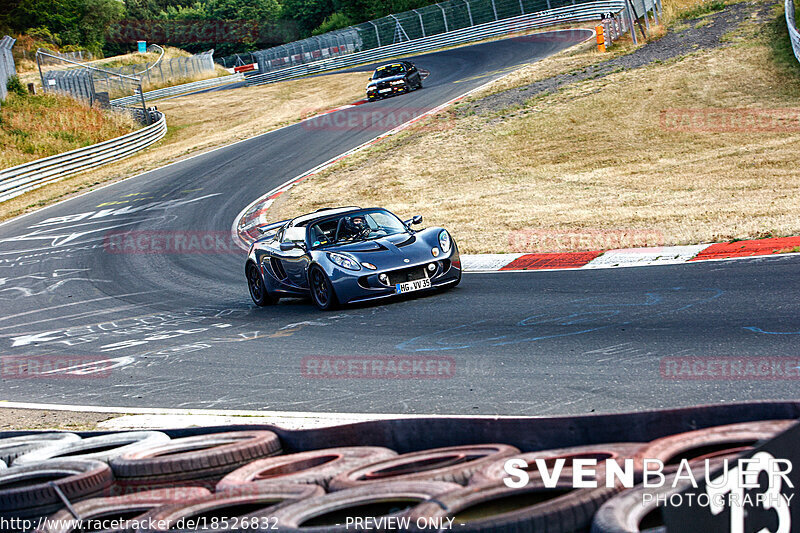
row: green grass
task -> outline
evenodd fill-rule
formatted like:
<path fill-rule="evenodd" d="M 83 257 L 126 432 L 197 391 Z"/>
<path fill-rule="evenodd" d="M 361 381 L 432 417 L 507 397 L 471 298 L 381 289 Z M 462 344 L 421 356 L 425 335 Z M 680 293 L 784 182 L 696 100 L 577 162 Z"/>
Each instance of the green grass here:
<path fill-rule="evenodd" d="M 792 76 L 800 79 L 800 63 L 795 56 L 792 48 L 782 2 L 780 7 L 776 9 L 773 19 L 765 28 L 764 36 L 767 40 L 772 53 L 772 58 L 776 65 L 789 76 Z"/>
<path fill-rule="evenodd" d="M 692 8 L 681 12 L 679 17 L 682 19 L 692 19 L 723 10 L 726 6 L 726 3 L 722 0 L 707 0 Z"/>

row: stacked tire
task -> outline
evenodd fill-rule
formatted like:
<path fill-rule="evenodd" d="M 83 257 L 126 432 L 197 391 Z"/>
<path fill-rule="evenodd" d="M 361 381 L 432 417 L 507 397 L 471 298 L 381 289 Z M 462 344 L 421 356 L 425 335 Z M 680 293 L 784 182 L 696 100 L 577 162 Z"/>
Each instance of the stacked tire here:
<path fill-rule="evenodd" d="M 607 474 L 602 462 L 609 458 L 626 465 L 625 475 L 634 483 L 642 482 L 648 458 L 663 461 L 668 475 L 683 465 L 709 464 L 712 468 L 739 456 L 789 428 L 796 421 L 776 420 L 721 426 L 667 436 L 648 442 L 623 442 L 524 452 L 502 443 L 455 446 L 399 454 L 385 447 L 349 446 L 284 454 L 279 437 L 271 431 L 234 431 L 172 439 L 160 432 L 124 432 L 85 438 L 69 433 L 45 433 L 0 440 L 0 517 L 33 519 L 48 516 L 38 533 L 77 533 L 81 524 L 71 519 L 110 521 L 114 526 L 88 528 L 92 530 L 135 531 L 163 531 L 173 529 L 302 531 L 308 533 L 332 533 L 364 530 L 416 532 L 444 528 L 468 533 L 549 532 L 635 533 L 641 531 L 663 531 L 659 508 L 642 506 L 642 495 L 666 497 L 682 487 L 624 489 Z M 508 460 L 525 465 L 526 484 L 506 484 Z M 588 459 L 599 463 L 589 474 L 581 468 Z M 575 488 L 574 478 L 595 483 L 587 488 Z"/>

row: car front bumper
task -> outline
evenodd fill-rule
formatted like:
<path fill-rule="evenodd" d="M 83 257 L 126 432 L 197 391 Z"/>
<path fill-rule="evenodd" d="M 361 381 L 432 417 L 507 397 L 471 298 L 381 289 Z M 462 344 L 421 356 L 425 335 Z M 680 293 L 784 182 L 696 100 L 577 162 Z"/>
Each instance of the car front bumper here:
<path fill-rule="evenodd" d="M 420 268 L 427 273 L 426 277 L 431 280 L 431 287 L 412 292 L 425 292 L 457 283 L 460 279 L 462 270 L 459 254 L 457 250 L 453 250 L 452 254 L 445 258 L 438 258 L 410 264 L 399 268 L 376 270 L 362 270 L 358 272 L 347 272 L 337 269 L 329 274 L 336 293 L 340 303 L 344 304 L 389 297 L 398 295 L 396 288 L 396 282 L 411 281 L 423 278 L 414 271 Z M 379 279 L 380 274 L 386 274 L 390 278 L 388 284 L 382 283 Z M 436 264 L 436 270 L 432 272 L 426 269 L 428 264 Z M 403 272 L 411 272 L 410 276 L 403 278 Z"/>
<path fill-rule="evenodd" d="M 408 85 L 403 85 L 401 86 L 393 86 L 389 87 L 390 91 L 382 92 L 377 89 L 367 91 L 367 98 L 371 100 L 394 96 L 399 94 L 403 94 L 409 92 L 409 88 Z"/>

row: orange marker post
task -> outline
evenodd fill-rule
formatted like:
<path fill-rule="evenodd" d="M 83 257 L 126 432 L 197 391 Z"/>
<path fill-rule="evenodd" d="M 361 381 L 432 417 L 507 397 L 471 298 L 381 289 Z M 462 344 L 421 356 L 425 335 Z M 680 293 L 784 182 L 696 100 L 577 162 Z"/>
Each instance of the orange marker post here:
<path fill-rule="evenodd" d="M 601 52 L 605 52 L 606 50 L 604 35 L 604 29 L 602 25 L 597 25 L 595 29 L 596 31 L 596 35 L 598 50 Z"/>

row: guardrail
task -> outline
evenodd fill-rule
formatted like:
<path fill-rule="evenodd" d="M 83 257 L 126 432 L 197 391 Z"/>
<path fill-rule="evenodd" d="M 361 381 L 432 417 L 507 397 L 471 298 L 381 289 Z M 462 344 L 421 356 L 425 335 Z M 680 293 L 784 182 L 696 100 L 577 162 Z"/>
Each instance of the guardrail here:
<path fill-rule="evenodd" d="M 111 140 L 9 168 L 0 170 L 0 202 L 8 200 L 19 195 L 70 175 L 112 162 L 134 154 L 163 138 L 167 131 L 167 127 L 164 115 L 157 111 L 153 111 L 156 115 L 155 120 L 152 124 L 134 132 Z"/>
<path fill-rule="evenodd" d="M 785 0 L 785 15 L 790 38 L 794 54 L 797 60 L 800 61 L 800 31 L 797 29 L 795 17 L 795 6 L 793 0 Z"/>
<path fill-rule="evenodd" d="M 449 46 L 476 41 L 496 36 L 549 26 L 566 22 L 577 22 L 598 20 L 606 13 L 620 13 L 626 9 L 626 3 L 622 0 L 607 0 L 567 6 L 486 23 L 423 38 L 398 43 L 351 54 L 256 75 L 246 76 L 246 82 L 248 86 L 275 82 L 283 80 L 390 58 L 415 53 L 425 52 Z M 630 16 L 622 18 L 627 28 L 632 28 L 633 22 Z"/>
<path fill-rule="evenodd" d="M 175 96 L 208 88 L 217 87 L 233 83 L 241 82 L 245 80 L 244 74 L 239 73 L 233 75 L 203 80 L 145 92 L 143 95 L 145 101 L 150 101 Z M 130 105 L 135 104 L 141 101 L 141 96 L 135 95 L 111 100 L 111 105 Z"/>

